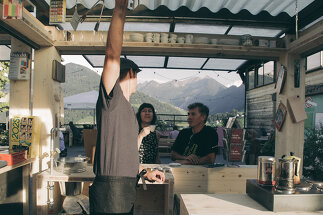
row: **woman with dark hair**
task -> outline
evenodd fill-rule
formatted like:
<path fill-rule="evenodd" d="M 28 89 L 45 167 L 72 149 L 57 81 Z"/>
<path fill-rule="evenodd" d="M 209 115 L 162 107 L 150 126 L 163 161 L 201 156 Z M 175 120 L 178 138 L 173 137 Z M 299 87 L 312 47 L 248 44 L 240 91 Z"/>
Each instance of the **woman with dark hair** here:
<path fill-rule="evenodd" d="M 150 133 L 142 139 L 140 146 L 138 146 L 139 150 L 139 159 L 140 163 L 152 164 L 156 163 L 160 163 L 159 157 L 158 154 L 158 147 L 159 137 L 156 132 L 153 125 L 155 125 L 157 118 L 156 113 L 154 108 L 151 104 L 147 103 L 143 103 L 139 108 L 137 113 L 136 115 L 139 126 L 139 134 L 145 127 L 150 127 Z"/>

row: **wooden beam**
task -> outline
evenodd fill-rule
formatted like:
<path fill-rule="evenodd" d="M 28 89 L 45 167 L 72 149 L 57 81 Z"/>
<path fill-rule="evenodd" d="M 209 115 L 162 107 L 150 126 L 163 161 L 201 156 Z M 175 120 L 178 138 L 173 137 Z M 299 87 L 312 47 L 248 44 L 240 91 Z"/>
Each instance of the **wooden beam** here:
<path fill-rule="evenodd" d="M 182 44 L 176 43 L 172 44 L 139 42 L 131 42 L 129 38 L 132 32 L 125 32 L 122 54 L 129 55 L 163 56 L 176 56 L 199 57 L 211 57 L 245 59 L 265 59 L 272 60 L 279 59 L 280 54 L 285 51 L 285 48 L 275 48 L 252 46 L 229 45 L 207 44 Z M 105 45 L 107 36 L 107 32 L 81 31 L 74 31 L 70 32 L 64 31 L 57 31 L 56 40 L 54 44 L 61 54 L 105 54 Z M 236 36 L 220 35 L 194 34 L 194 38 L 203 37 L 223 39 L 227 39 L 229 38 L 234 39 L 239 42 L 240 37 Z M 185 34 L 177 33 L 178 37 L 185 36 Z M 274 38 L 265 38 L 269 40 L 277 40 Z M 143 34 L 145 32 L 139 32 Z"/>
<path fill-rule="evenodd" d="M 39 47 L 43 46 L 51 46 L 53 45 L 53 41 L 52 36 L 45 26 L 39 21 L 30 13 L 24 8 L 23 11 L 23 19 L 15 19 L 1 20 L 1 26 L 4 27 L 7 32 L 9 31 L 10 34 L 28 45 L 36 49 L 39 49 Z M 2 10 L 3 6 L 4 5 L 0 4 L 0 15 L 2 18 Z"/>
<path fill-rule="evenodd" d="M 308 56 L 306 55 L 312 54 L 323 49 L 323 20 L 321 20 L 321 21 L 312 26 L 300 34 L 300 37 L 296 40 L 290 43 L 288 47 L 288 52 L 295 55 L 300 55 L 303 57 Z"/>

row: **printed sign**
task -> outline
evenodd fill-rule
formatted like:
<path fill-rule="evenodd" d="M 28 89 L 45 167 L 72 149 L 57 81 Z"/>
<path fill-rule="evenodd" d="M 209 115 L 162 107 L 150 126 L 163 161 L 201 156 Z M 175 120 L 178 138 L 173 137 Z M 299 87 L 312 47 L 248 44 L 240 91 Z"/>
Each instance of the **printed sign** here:
<path fill-rule="evenodd" d="M 22 19 L 23 11 L 23 4 L 22 0 L 3 0 L 3 4 L 2 19 Z"/>
<path fill-rule="evenodd" d="M 29 54 L 27 53 L 21 53 L 15 52 L 10 54 L 10 63 L 9 74 L 8 78 L 11 80 L 26 80 L 30 79 L 30 67 Z"/>
<path fill-rule="evenodd" d="M 10 149 L 21 149 L 26 150 L 29 157 L 34 158 L 38 156 L 39 154 L 39 146 L 40 132 L 39 119 L 35 116 L 29 116 L 27 117 L 15 117 L 10 120 L 9 131 L 10 138 L 9 141 Z"/>
<path fill-rule="evenodd" d="M 66 0 L 51 0 L 50 3 L 50 18 L 49 23 L 52 24 L 61 23 L 65 23 L 66 11 Z"/>

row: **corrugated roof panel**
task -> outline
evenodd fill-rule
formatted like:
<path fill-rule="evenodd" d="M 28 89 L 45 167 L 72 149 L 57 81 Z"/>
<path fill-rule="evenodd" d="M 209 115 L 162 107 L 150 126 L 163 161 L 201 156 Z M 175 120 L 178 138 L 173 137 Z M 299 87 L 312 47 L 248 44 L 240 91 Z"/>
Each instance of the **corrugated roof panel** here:
<path fill-rule="evenodd" d="M 262 11 L 266 11 L 273 16 L 275 16 L 282 12 L 286 12 L 289 16 L 293 16 L 296 14 L 295 7 L 296 0 L 238 0 L 240 1 L 234 0 L 180 0 L 140 0 L 140 4 L 146 6 L 149 10 L 154 10 L 160 6 L 164 5 L 171 10 L 174 11 L 183 6 L 189 9 L 194 12 L 204 7 L 215 13 L 223 8 L 227 9 L 233 13 L 238 13 L 242 10 L 248 10 L 251 14 L 256 15 Z M 297 0 L 298 8 L 299 12 L 315 0 Z M 91 8 L 95 4 L 97 0 L 77 0 L 78 3 L 83 5 L 87 8 Z M 115 5 L 115 0 L 105 0 L 104 3 L 106 8 L 112 9 Z M 75 6 L 76 0 L 68 0 L 66 4 L 68 9 L 70 9 Z M 51 0 L 46 0 L 47 4 Z M 137 4 L 138 0 L 135 0 L 135 4 Z"/>

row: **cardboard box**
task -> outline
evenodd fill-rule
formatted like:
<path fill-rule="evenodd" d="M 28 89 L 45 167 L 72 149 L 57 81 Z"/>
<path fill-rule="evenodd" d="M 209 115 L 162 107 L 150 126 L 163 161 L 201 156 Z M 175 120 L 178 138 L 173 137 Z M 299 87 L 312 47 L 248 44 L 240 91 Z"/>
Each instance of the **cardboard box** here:
<path fill-rule="evenodd" d="M 305 110 L 304 103 L 303 105 L 299 97 L 295 96 L 291 97 L 290 96 L 287 100 L 288 109 L 289 109 L 292 121 L 296 123 L 304 120 L 308 118 L 307 117 Z"/>

